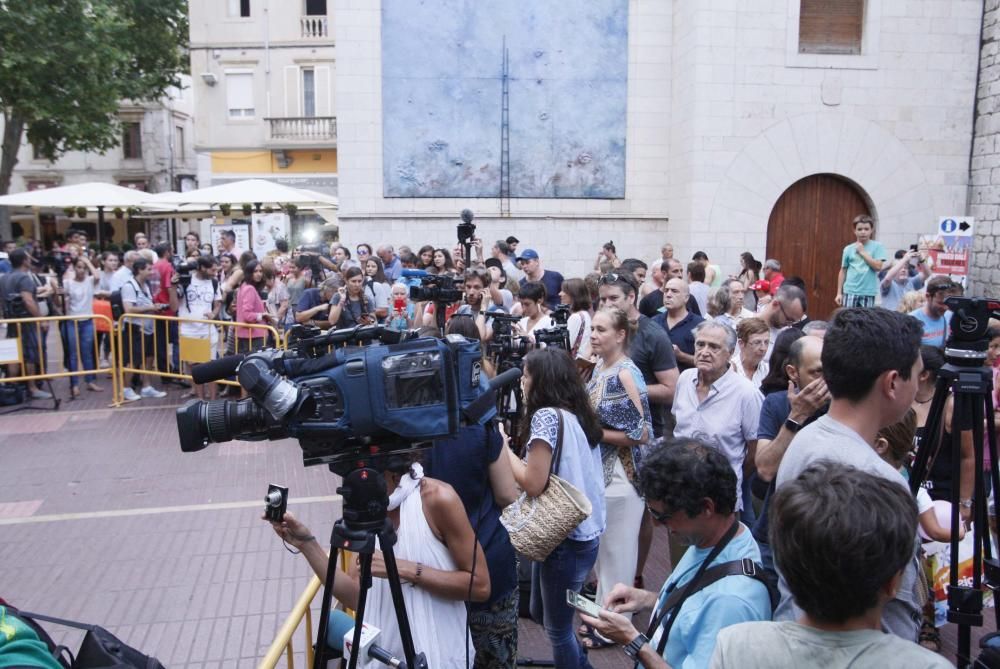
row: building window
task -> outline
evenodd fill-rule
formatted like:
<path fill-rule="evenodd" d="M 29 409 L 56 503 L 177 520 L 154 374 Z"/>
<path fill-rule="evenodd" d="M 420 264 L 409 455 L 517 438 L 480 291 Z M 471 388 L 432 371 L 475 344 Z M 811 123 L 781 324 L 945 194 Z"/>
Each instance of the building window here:
<path fill-rule="evenodd" d="M 247 18 L 251 16 L 250 11 L 250 0 L 228 0 L 228 13 L 230 17 L 240 17 Z"/>
<path fill-rule="evenodd" d="M 255 115 L 253 88 L 253 74 L 249 72 L 226 72 L 226 90 L 228 114 L 229 118 L 249 118 Z"/>
<path fill-rule="evenodd" d="M 185 135 L 183 126 L 175 126 L 175 136 L 176 148 L 175 153 L 179 160 L 184 160 L 186 156 L 185 145 Z"/>
<path fill-rule="evenodd" d="M 799 22 L 799 53 L 824 54 L 861 54 L 862 38 L 865 8 L 865 0 L 801 0 Z"/>
<path fill-rule="evenodd" d="M 305 12 L 307 16 L 327 16 L 327 4 L 326 0 L 305 0 Z"/>
<path fill-rule="evenodd" d="M 141 123 L 137 122 L 125 122 L 123 125 L 123 136 L 122 141 L 123 155 L 125 159 L 142 159 Z"/>
<path fill-rule="evenodd" d="M 306 117 L 316 117 L 315 75 L 315 71 L 311 68 L 302 68 L 302 75 L 303 105 L 303 115 Z"/>

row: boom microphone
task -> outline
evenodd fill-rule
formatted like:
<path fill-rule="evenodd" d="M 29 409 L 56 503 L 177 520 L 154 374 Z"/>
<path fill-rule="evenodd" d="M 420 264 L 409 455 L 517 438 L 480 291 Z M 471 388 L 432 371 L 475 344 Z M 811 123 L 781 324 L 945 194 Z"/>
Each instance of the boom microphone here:
<path fill-rule="evenodd" d="M 514 367 L 489 380 L 488 389 L 467 406 L 463 413 L 467 421 L 471 423 L 478 423 L 495 407 L 497 390 L 516 382 L 522 375 L 522 370 Z"/>
<path fill-rule="evenodd" d="M 237 369 L 247 355 L 243 354 L 234 354 L 210 361 L 198 364 L 193 366 L 191 375 L 194 383 L 199 385 L 228 378 L 236 374 Z"/>

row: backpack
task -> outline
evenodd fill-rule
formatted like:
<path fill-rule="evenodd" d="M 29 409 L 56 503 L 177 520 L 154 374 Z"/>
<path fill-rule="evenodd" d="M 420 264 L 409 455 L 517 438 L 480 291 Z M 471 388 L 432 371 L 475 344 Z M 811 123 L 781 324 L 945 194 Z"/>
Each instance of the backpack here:
<path fill-rule="evenodd" d="M 111 307 L 113 321 L 117 322 L 125 312 L 124 310 L 124 306 L 120 289 L 113 291 L 110 295 L 109 300 Z"/>

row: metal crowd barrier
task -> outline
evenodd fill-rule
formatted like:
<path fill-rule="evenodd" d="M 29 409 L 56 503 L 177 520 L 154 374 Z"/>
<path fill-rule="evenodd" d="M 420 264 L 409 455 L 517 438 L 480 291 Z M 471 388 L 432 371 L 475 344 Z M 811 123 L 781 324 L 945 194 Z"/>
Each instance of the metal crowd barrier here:
<path fill-rule="evenodd" d="M 294 669 L 294 636 L 304 617 L 304 624 L 306 667 L 313 666 L 314 655 L 313 630 L 311 604 L 323 583 L 315 575 L 302 593 L 258 665 L 258 669 L 274 669 L 284 653 L 288 669 Z M 348 572 L 349 557 L 343 550 L 339 555 L 339 565 L 342 572 Z M 353 617 L 354 611 L 347 609 L 347 613 Z"/>
<path fill-rule="evenodd" d="M 180 318 L 171 315 L 136 314 L 123 314 L 119 319 L 115 332 L 118 343 L 118 356 L 115 367 L 120 395 L 116 399 L 117 403 L 124 402 L 125 374 L 137 374 L 153 377 L 182 379 L 192 383 L 191 375 L 180 369 L 170 369 L 174 357 L 172 347 L 179 348 L 177 357 L 182 366 L 200 363 L 231 353 L 248 353 L 269 346 L 283 347 L 284 341 L 280 333 L 271 325 L 206 319 Z M 208 337 L 180 335 L 182 324 L 203 324 L 215 329 L 213 334 L 211 329 Z M 142 329 L 144 321 L 154 321 L 153 335 L 139 335 L 137 344 L 132 341 Z M 236 328 L 246 328 L 252 330 L 255 336 L 250 339 L 236 337 Z M 238 387 L 236 380 L 222 380 L 217 383 Z M 171 323 L 177 323 L 177 337 L 171 337 Z M 157 322 L 164 323 L 165 327 L 156 327 Z M 160 354 L 166 355 L 167 360 L 160 360 Z M 138 351 L 138 360 L 133 358 Z"/>
<path fill-rule="evenodd" d="M 0 340 L 0 365 L 20 365 L 19 375 L 0 378 L 0 383 L 14 383 L 42 381 L 62 378 L 87 376 L 112 373 L 112 398 L 118 398 L 120 391 L 118 387 L 119 376 L 112 370 L 99 368 L 100 357 L 98 331 L 109 331 L 114 328 L 111 320 L 104 315 L 88 314 L 21 318 L 0 320 L 8 329 L 7 339 Z M 65 371 L 49 371 L 52 354 L 48 350 L 47 325 L 55 322 L 59 328 L 65 354 L 62 361 Z M 117 352 L 115 337 L 110 337 L 110 358 L 115 361 Z M 88 346 L 82 345 L 83 336 L 89 328 L 93 342 Z M 27 374 L 26 365 L 29 361 L 35 365 L 35 373 Z M 10 328 L 16 328 L 17 337 L 10 337 Z M 88 360 L 84 353 L 94 356 Z"/>

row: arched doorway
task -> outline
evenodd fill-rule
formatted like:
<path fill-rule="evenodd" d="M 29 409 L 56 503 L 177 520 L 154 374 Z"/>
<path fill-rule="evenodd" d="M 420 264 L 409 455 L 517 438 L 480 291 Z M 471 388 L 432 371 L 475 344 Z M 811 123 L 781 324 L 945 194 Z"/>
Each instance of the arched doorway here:
<path fill-rule="evenodd" d="M 808 302 L 808 314 L 814 319 L 825 319 L 836 306 L 837 281 L 842 251 L 845 246 L 855 240 L 851 223 L 852 219 L 859 214 L 871 214 L 866 196 L 851 182 L 834 174 L 815 174 L 798 181 L 784 191 L 775 204 L 769 218 L 767 236 L 767 257 L 779 259 L 785 276 L 796 275 L 805 279 Z"/>

